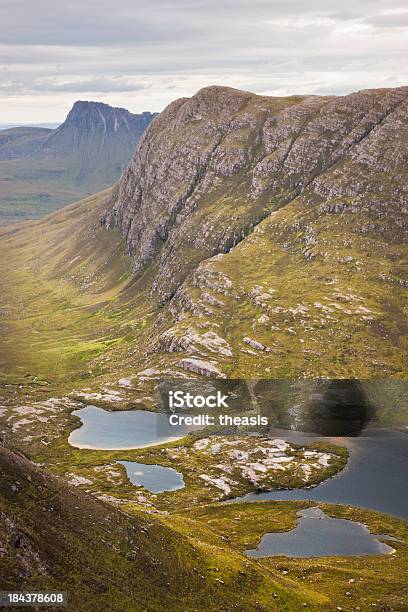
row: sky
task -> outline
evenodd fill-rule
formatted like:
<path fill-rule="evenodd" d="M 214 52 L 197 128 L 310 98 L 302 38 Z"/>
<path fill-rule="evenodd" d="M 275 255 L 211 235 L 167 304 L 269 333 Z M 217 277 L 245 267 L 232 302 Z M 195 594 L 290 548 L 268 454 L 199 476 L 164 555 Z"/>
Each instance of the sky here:
<path fill-rule="evenodd" d="M 94 100 L 128 108 L 131 112 L 160 111 L 175 98 L 193 95 L 201 87 L 214 84 L 230 86 L 266 95 L 317 94 L 343 94 L 362 89 L 408 85 L 408 4 L 403 0 L 142 0 L 0 0 L 0 123 L 23 123 L 62 122 L 75 100 Z"/>

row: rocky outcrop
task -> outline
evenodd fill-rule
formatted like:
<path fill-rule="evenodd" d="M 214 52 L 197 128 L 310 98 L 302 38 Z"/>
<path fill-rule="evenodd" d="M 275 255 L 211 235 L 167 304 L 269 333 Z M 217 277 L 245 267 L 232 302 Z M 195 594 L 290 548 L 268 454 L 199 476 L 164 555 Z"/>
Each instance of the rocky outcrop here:
<path fill-rule="evenodd" d="M 168 329 L 160 338 L 155 350 L 171 352 L 178 352 L 182 351 L 190 354 L 210 351 L 209 352 L 220 354 L 228 357 L 232 356 L 231 348 L 225 340 L 213 331 L 207 331 L 199 333 L 194 329 L 189 327 L 179 336 L 176 329 Z"/>
<path fill-rule="evenodd" d="M 206 361 L 198 359 L 192 358 L 186 358 L 179 361 L 179 366 L 183 369 L 193 373 L 212 378 L 226 378 L 225 374 L 222 373 L 213 363 Z"/>
<path fill-rule="evenodd" d="M 136 270 L 156 258 L 160 261 L 153 289 L 163 301 L 169 299 L 191 269 L 204 259 L 229 250 L 251 232 L 254 226 L 273 211 L 302 194 L 310 204 L 321 202 L 320 213 L 327 213 L 367 209 L 376 217 L 381 217 L 388 202 L 397 210 L 407 209 L 406 194 L 400 180 L 390 180 L 404 173 L 408 157 L 407 145 L 401 139 L 401 127 L 407 127 L 408 88 L 364 91 L 342 97 L 301 96 L 286 98 L 267 98 L 224 87 L 208 87 L 189 99 L 180 99 L 168 106 L 150 128 L 114 192 L 103 222 L 107 228 L 117 226 L 125 236 Z M 304 255 L 309 259 L 313 258 L 314 236 L 305 233 Z M 396 153 L 395 140 L 401 143 Z M 404 221 L 399 232 L 407 229 Z M 391 232 L 397 222 L 393 219 Z"/>
<path fill-rule="evenodd" d="M 270 349 L 261 343 L 255 340 L 248 337 L 244 337 L 243 340 L 244 343 L 259 351 L 270 351 Z"/>
<path fill-rule="evenodd" d="M 400 356 L 406 334 L 404 260 L 408 238 L 408 198 L 406 169 L 408 165 L 408 87 L 363 91 L 341 97 L 321 96 L 264 97 L 224 87 L 210 87 L 199 91 L 193 98 L 173 101 L 149 127 L 136 153 L 110 197 L 101 221 L 105 229 L 118 228 L 125 238 L 135 275 L 148 268 L 148 299 L 161 307 L 144 344 L 145 355 L 181 352 L 188 358 L 208 360 L 220 371 L 237 376 L 311 376 L 400 375 L 404 370 Z"/>
<path fill-rule="evenodd" d="M 123 108 L 115 108 L 101 102 L 76 101 L 66 119 L 33 154 L 35 160 L 46 158 L 63 159 L 66 166 L 66 171 L 74 173 L 74 179 L 77 185 L 97 185 L 98 189 L 108 186 L 119 177 L 132 155 L 143 133 L 154 117 L 154 113 L 146 112 L 136 115 Z"/>

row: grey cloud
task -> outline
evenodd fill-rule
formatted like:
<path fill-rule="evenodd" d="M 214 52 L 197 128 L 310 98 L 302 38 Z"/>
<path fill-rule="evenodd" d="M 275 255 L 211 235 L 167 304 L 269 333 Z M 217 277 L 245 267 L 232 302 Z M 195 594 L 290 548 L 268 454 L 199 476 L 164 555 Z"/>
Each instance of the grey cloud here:
<path fill-rule="evenodd" d="M 252 38 L 251 28 L 256 25 L 261 28 L 264 20 L 277 19 L 282 17 L 291 18 L 314 15 L 327 15 L 336 20 L 359 18 L 369 15 L 375 15 L 381 8 L 381 2 L 369 0 L 345 1 L 340 12 L 337 0 L 237 0 L 233 2 L 227 0 L 153 0 L 143 3 L 132 0 L 122 0 L 115 4 L 108 0 L 61 0 L 57 3 L 53 0 L 16 0 L 12 2 L 2 2 L 0 6 L 0 21 L 2 25 L 0 33 L 0 42 L 12 44 L 43 45 L 93 46 L 130 45 L 136 47 L 153 44 L 164 45 L 172 41 L 180 43 L 202 39 L 207 40 L 239 32 Z M 387 9 L 402 7 L 402 0 L 387 0 Z"/>
<path fill-rule="evenodd" d="M 148 85 L 144 84 L 133 83 L 128 79 L 102 78 L 89 78 L 84 80 L 72 81 L 52 79 L 40 80 L 31 85 L 31 90 L 36 91 L 63 92 L 70 92 L 74 93 L 83 92 L 129 92 L 140 91 L 149 87 Z"/>
<path fill-rule="evenodd" d="M 374 15 L 371 17 L 365 19 L 365 23 L 367 23 L 379 28 L 408 28 L 408 11 L 405 12 Z"/>
<path fill-rule="evenodd" d="M 226 84 L 259 92 L 275 92 L 279 95 L 299 92 L 310 93 L 342 93 L 358 88 L 400 84 L 403 79 L 408 80 L 406 34 L 404 28 L 408 26 L 408 17 L 403 0 L 291 0 L 120 0 L 116 3 L 106 0 L 0 0 L 0 96 L 7 100 L 3 106 L 13 118 L 20 107 L 28 114 L 30 99 L 33 108 L 46 103 L 53 113 L 57 103 L 65 108 L 70 106 L 76 93 L 85 92 L 137 111 L 149 107 L 157 111 L 175 97 L 193 94 L 199 87 L 213 83 Z M 12 95 L 14 107 L 8 106 L 7 101 Z"/>

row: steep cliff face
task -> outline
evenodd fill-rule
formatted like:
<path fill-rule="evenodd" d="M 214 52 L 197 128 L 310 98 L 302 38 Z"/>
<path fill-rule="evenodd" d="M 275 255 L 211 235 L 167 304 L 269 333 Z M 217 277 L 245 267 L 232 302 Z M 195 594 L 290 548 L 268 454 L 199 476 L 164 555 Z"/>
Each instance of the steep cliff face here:
<path fill-rule="evenodd" d="M 60 127 L 54 131 L 38 150 L 33 154 L 37 158 L 44 157 L 63 159 L 67 170 L 72 170 L 74 182 L 79 185 L 84 184 L 88 186 L 97 185 L 98 189 L 108 186 L 119 176 L 131 157 L 144 131 L 154 116 L 150 111 L 136 115 L 122 108 L 115 108 L 99 102 L 77 101 Z"/>
<path fill-rule="evenodd" d="M 154 121 L 112 195 L 102 222 L 107 228 L 118 227 L 126 239 L 136 274 L 150 263 L 153 279 L 149 293 L 167 307 L 158 317 L 149 339 L 149 351 L 188 354 L 177 366 L 196 372 L 195 359 L 209 358 L 209 371 L 221 363 L 220 373 L 260 375 L 295 373 L 300 360 L 303 374 L 324 373 L 338 374 L 400 372 L 406 348 L 406 247 L 407 239 L 408 87 L 363 91 L 343 97 L 297 96 L 286 98 L 269 98 L 221 87 L 208 87 L 189 99 L 176 100 Z M 365 363 L 357 365 L 360 355 Z"/>
<path fill-rule="evenodd" d="M 112 185 L 119 177 L 133 155 L 142 134 L 156 114 L 147 112 L 137 115 L 123 109 L 96 102 L 77 101 L 64 122 L 55 130 L 45 130 L 37 128 L 17 128 L 0 132 L 0 179 L 2 186 L 0 193 L 0 225 L 24 218 L 37 218 L 62 206 Z"/>
<path fill-rule="evenodd" d="M 211 87 L 202 90 L 192 98 L 172 103 L 154 123 L 122 178 L 112 200 L 112 209 L 105 218 L 107 226 L 117 225 L 126 237 L 136 271 L 160 252 L 159 272 L 154 287 L 164 299 L 172 294 L 193 264 L 217 253 L 226 252 L 243 238 L 260 221 L 301 194 L 311 203 L 326 202 L 329 210 L 346 208 L 362 210 L 366 204 L 372 211 L 392 199 L 394 210 L 403 203 L 404 187 L 399 180 L 394 181 L 406 168 L 407 146 L 401 137 L 400 128 L 406 121 L 408 89 L 366 91 L 340 98 L 320 97 L 266 98 L 222 87 Z M 386 215 L 386 223 L 394 216 L 395 210 Z"/>

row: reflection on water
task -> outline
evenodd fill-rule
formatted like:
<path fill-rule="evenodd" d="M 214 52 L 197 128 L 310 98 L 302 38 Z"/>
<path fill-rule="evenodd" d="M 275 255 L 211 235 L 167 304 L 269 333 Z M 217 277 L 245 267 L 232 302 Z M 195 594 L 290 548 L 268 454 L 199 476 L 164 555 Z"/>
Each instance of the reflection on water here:
<path fill-rule="evenodd" d="M 74 411 L 72 414 L 79 417 L 82 422 L 82 426 L 72 431 L 69 437 L 69 443 L 76 448 L 104 450 L 113 450 L 141 448 L 179 439 L 185 436 L 192 428 L 177 426 L 171 426 L 168 421 L 167 415 L 141 410 L 115 411 L 109 411 L 90 405 L 82 409 Z"/>
<path fill-rule="evenodd" d="M 153 493 L 160 493 L 166 491 L 172 491 L 180 489 L 185 486 L 182 474 L 171 468 L 158 465 L 143 464 L 136 462 L 122 460 L 117 462 L 125 467 L 129 479 L 134 485 L 141 486 Z"/>
<path fill-rule="evenodd" d="M 406 485 L 408 472 L 408 434 L 389 430 L 377 430 L 367 429 L 359 438 L 325 438 L 336 444 L 346 446 L 349 450 L 350 456 L 347 467 L 343 471 L 313 488 L 305 489 L 279 490 L 261 493 L 251 493 L 232 501 L 289 500 L 308 500 L 352 505 L 371 509 L 408 519 L 408 489 Z M 314 435 L 276 430 L 271 434 L 299 444 L 309 444 L 318 439 Z"/>
<path fill-rule="evenodd" d="M 297 513 L 299 517 L 297 527 L 291 531 L 278 533 L 265 533 L 256 549 L 247 550 L 246 554 L 251 557 L 260 558 L 280 555 L 305 558 L 335 556 L 353 556 L 390 554 L 395 550 L 379 540 L 397 540 L 391 536 L 371 534 L 365 525 L 348 520 L 329 517 L 319 507 L 303 509 Z"/>

